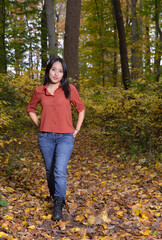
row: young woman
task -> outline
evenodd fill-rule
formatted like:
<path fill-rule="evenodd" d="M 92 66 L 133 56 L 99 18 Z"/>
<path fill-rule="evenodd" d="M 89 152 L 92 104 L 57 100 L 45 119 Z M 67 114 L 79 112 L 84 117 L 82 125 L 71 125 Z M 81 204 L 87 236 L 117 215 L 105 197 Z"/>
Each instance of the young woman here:
<path fill-rule="evenodd" d="M 38 143 L 44 159 L 46 171 L 48 185 L 50 194 L 54 199 L 54 209 L 53 220 L 58 220 L 62 219 L 62 208 L 65 203 L 67 179 L 67 168 L 68 162 L 72 152 L 74 143 L 74 139 L 78 133 L 81 127 L 82 123 L 84 119 L 85 111 L 85 106 L 80 97 L 77 90 L 73 85 L 68 83 L 67 74 L 67 68 L 65 63 L 63 59 L 59 57 L 52 59 L 48 64 L 45 73 L 43 86 L 39 86 L 35 89 L 32 97 L 28 105 L 27 111 L 30 117 L 34 123 L 38 126 L 40 130 L 38 139 Z M 72 121 L 71 103 L 74 105 L 78 113 L 78 119 L 75 130 Z M 35 112 L 36 107 L 40 102 L 42 109 L 41 117 L 40 122 Z"/>

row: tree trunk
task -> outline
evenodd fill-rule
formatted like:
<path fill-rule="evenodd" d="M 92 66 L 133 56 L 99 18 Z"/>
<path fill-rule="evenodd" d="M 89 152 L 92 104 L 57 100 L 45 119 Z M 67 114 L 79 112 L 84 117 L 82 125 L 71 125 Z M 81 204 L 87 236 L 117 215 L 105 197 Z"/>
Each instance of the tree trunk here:
<path fill-rule="evenodd" d="M 50 57 L 51 58 L 52 58 L 56 56 L 57 54 L 57 44 L 56 39 L 55 26 L 54 9 L 54 1 L 52 0 L 45 0 L 46 17 L 47 21 L 48 38 L 49 44 L 49 52 L 48 50 Z"/>
<path fill-rule="evenodd" d="M 46 68 L 47 62 L 47 23 L 46 16 L 45 3 L 43 6 L 41 17 L 41 66 L 42 68 Z"/>
<path fill-rule="evenodd" d="M 146 26 L 146 45 L 145 60 L 145 72 L 149 72 L 149 74 L 151 70 L 150 67 L 150 41 L 149 30 L 149 26 Z"/>
<path fill-rule="evenodd" d="M 120 53 L 121 60 L 122 72 L 122 79 L 124 87 L 127 90 L 130 86 L 130 76 L 128 64 L 127 49 L 126 43 L 125 32 L 124 26 L 123 17 L 121 9 L 120 0 L 113 0 L 114 11 L 117 25 L 118 33 L 119 37 Z"/>
<path fill-rule="evenodd" d="M 103 45 L 102 32 L 102 24 L 99 12 L 98 3 L 97 5 L 97 0 L 95 0 L 96 7 L 97 13 L 98 25 L 99 29 L 99 33 L 101 44 L 101 60 L 102 76 L 102 85 L 105 86 L 105 80 L 104 65 L 105 65 L 104 58 L 104 49 Z"/>
<path fill-rule="evenodd" d="M 114 26 L 114 50 L 115 48 L 114 53 L 113 68 L 113 73 L 114 87 L 117 87 L 117 74 L 118 70 L 117 65 L 117 50 L 116 52 L 117 46 L 117 25 L 115 19 L 115 17 L 114 8 L 111 10 L 113 10 L 113 14 Z"/>
<path fill-rule="evenodd" d="M 126 31 L 127 31 L 129 24 L 129 0 L 126 0 Z"/>
<path fill-rule="evenodd" d="M 78 56 L 78 52 L 79 36 L 80 20 L 81 4 L 81 0 L 69 0 L 67 1 L 66 16 L 65 30 L 64 43 L 64 58 L 67 65 L 68 73 L 68 77 L 73 79 L 78 80 L 79 79 L 79 75 Z"/>
<path fill-rule="evenodd" d="M 159 82 L 160 74 L 160 66 L 161 58 L 160 49 L 160 45 L 162 41 L 162 34 L 159 24 L 159 20 L 160 8 L 160 4 L 159 0 L 155 0 L 155 16 L 156 32 L 156 38 L 155 49 L 155 53 L 154 70 L 155 78 L 157 82 Z"/>
<path fill-rule="evenodd" d="M 139 38 L 142 39 L 143 30 L 142 25 L 143 27 L 143 18 L 142 14 L 140 14 L 139 21 Z M 139 63 L 140 77 L 142 75 L 143 71 L 143 66 L 142 55 L 141 51 L 142 53 L 142 49 L 141 49 L 139 59 Z M 143 4 L 143 0 L 140 0 L 140 10 L 142 13 Z M 142 48 L 142 46 L 140 47 Z"/>
<path fill-rule="evenodd" d="M 139 68 L 138 70 L 139 64 L 139 60 L 138 56 L 139 52 L 138 54 L 137 42 L 139 38 L 138 37 L 138 25 L 136 13 L 136 6 L 137 0 L 131 0 L 132 2 L 132 40 L 133 44 L 131 45 L 133 45 L 132 50 L 132 73 L 131 75 L 133 80 L 134 80 L 138 77 L 139 73 Z"/>
<path fill-rule="evenodd" d="M 7 73 L 7 66 L 6 55 L 5 38 L 5 0 L 0 0 L 0 73 Z"/>

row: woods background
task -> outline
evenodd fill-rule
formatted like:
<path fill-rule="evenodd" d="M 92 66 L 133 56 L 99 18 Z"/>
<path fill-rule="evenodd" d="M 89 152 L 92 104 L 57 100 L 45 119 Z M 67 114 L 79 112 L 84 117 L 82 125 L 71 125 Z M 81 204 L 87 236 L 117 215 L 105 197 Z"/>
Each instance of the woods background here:
<path fill-rule="evenodd" d="M 26 113 L 26 107 L 35 87 L 42 84 L 42 75 L 48 61 L 52 57 L 58 55 L 64 58 L 67 64 L 70 82 L 77 86 L 87 107 L 87 111 L 84 126 L 92 137 L 98 140 L 105 151 L 111 151 L 119 154 L 124 161 L 136 160 L 156 166 L 160 158 L 161 104 L 161 84 L 160 73 L 162 32 L 160 26 L 161 0 L 67 0 L 48 0 L 44 1 L 32 0 L 0 0 L 0 74 L 1 78 L 0 85 L 0 127 L 1 131 L 0 144 L 2 150 L 14 141 L 14 137 L 36 130 Z"/>

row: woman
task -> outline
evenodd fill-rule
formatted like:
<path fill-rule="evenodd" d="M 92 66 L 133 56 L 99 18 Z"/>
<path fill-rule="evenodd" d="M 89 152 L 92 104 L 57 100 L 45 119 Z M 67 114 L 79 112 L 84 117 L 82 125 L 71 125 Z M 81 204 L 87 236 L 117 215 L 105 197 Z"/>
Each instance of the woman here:
<path fill-rule="evenodd" d="M 82 123 L 84 119 L 85 111 L 85 106 L 80 98 L 77 90 L 73 85 L 68 83 L 67 74 L 67 68 L 65 63 L 63 59 L 59 57 L 52 59 L 48 64 L 45 72 L 44 81 L 44 85 L 36 88 L 30 101 L 28 105 L 27 111 L 30 117 L 34 123 L 38 126 L 40 130 L 38 139 L 38 143 L 44 159 L 46 170 L 47 180 L 50 194 L 54 199 L 54 209 L 53 220 L 58 220 L 62 219 L 62 208 L 65 203 L 66 192 L 67 176 L 67 168 L 68 162 L 72 152 L 74 143 L 74 139 L 78 133 L 81 127 Z M 72 103 L 78 112 L 78 119 L 75 130 L 72 123 L 71 104 Z M 35 112 L 36 107 L 40 102 L 42 109 L 41 118 L 40 122 Z"/>

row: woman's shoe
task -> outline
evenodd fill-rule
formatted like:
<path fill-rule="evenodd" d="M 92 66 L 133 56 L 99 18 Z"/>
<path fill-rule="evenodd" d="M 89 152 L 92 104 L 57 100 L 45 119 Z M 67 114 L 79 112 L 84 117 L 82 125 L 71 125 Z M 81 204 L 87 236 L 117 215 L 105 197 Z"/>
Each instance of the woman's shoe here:
<path fill-rule="evenodd" d="M 53 219 L 54 221 L 58 220 L 56 221 L 63 219 L 62 214 L 62 208 L 65 203 L 65 199 L 62 197 L 54 197 L 54 208 Z"/>

